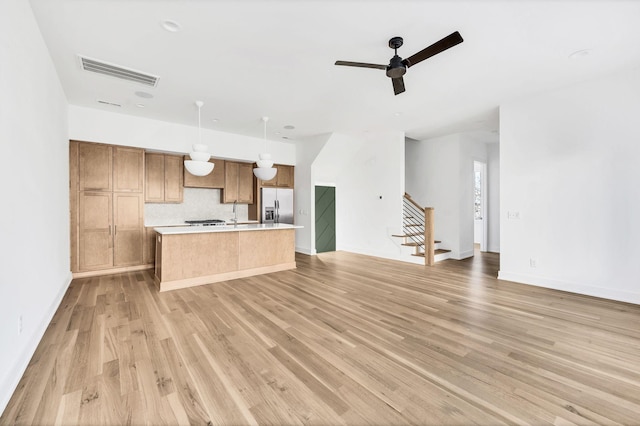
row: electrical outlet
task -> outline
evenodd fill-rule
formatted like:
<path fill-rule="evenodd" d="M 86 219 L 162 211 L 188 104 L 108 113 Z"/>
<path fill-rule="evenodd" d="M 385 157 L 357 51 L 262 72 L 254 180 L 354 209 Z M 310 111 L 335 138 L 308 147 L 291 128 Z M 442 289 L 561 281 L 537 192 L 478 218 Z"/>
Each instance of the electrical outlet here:
<path fill-rule="evenodd" d="M 509 211 L 507 217 L 512 220 L 519 220 L 520 218 L 520 212 L 518 211 Z"/>
<path fill-rule="evenodd" d="M 537 259 L 535 258 L 530 258 L 530 267 L 533 268 L 537 268 Z"/>
<path fill-rule="evenodd" d="M 22 334 L 23 328 L 23 317 L 21 314 L 19 317 L 19 331 L 18 329 L 19 334 Z"/>

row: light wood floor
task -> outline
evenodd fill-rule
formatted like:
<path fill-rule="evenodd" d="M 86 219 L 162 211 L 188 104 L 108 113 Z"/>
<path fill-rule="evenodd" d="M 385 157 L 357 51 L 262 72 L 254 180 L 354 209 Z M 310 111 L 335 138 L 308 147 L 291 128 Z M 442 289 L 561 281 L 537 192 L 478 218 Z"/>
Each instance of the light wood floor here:
<path fill-rule="evenodd" d="M 340 252 L 298 257 L 297 270 L 157 294 L 148 271 L 74 280 L 1 419 L 0 424 L 274 424 L 381 424 L 532 424 L 640 424 L 640 306 L 603 300 L 496 280 L 498 255 L 485 254 L 466 261 L 444 261 L 432 268 Z"/>

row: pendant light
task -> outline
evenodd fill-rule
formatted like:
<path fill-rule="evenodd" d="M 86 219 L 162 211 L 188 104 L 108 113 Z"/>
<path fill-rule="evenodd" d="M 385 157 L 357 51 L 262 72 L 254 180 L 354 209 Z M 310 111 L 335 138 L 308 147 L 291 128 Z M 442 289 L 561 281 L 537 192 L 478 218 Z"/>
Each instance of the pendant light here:
<path fill-rule="evenodd" d="M 259 154 L 259 159 L 257 162 L 257 167 L 253 169 L 254 176 L 260 180 L 267 181 L 273 179 L 276 175 L 277 169 L 273 167 L 274 162 L 271 159 L 271 154 L 265 152 L 263 153 Z M 264 124 L 264 135 L 265 151 L 266 151 L 267 146 L 266 127 L 269 117 L 261 117 Z"/>
<path fill-rule="evenodd" d="M 210 162 L 209 163 L 210 155 L 207 151 L 208 147 L 201 143 L 201 109 L 203 105 L 203 101 L 196 101 L 195 103 L 198 108 L 198 143 L 192 146 L 193 151 L 190 154 L 191 160 L 185 160 L 184 165 L 189 173 L 196 176 L 205 176 L 212 172 L 214 164 Z"/>

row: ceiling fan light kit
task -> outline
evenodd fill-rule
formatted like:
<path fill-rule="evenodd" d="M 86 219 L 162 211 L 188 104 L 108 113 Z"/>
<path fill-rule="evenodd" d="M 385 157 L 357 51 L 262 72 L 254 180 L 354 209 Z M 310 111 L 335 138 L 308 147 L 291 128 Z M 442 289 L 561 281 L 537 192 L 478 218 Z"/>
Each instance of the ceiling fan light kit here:
<path fill-rule="evenodd" d="M 394 37 L 389 40 L 389 47 L 393 49 L 395 53 L 388 65 L 375 64 L 345 61 L 336 61 L 335 65 L 380 69 L 385 70 L 388 77 L 392 79 L 392 84 L 395 96 L 405 91 L 405 89 L 403 77 L 410 67 L 417 64 L 462 42 L 463 39 L 458 31 L 457 31 L 431 45 L 417 53 L 403 60 L 397 53 L 397 49 L 403 45 L 403 37 Z"/>
<path fill-rule="evenodd" d="M 205 176 L 211 173 L 214 167 L 214 163 L 209 162 L 210 154 L 206 145 L 201 143 L 201 109 L 203 105 L 203 101 L 196 101 L 195 103 L 198 108 L 198 143 L 192 146 L 193 151 L 190 154 L 191 160 L 185 160 L 184 165 L 187 171 L 194 176 Z"/>
<path fill-rule="evenodd" d="M 267 181 L 273 179 L 276 175 L 277 169 L 273 167 L 274 162 L 271 159 L 271 154 L 265 152 L 263 153 L 259 154 L 259 159 L 256 163 L 257 167 L 253 169 L 254 176 L 260 180 Z M 266 151 L 267 138 L 266 135 L 266 125 L 269 117 L 261 117 L 264 124 L 263 129 L 263 134 L 265 145 L 265 151 Z"/>

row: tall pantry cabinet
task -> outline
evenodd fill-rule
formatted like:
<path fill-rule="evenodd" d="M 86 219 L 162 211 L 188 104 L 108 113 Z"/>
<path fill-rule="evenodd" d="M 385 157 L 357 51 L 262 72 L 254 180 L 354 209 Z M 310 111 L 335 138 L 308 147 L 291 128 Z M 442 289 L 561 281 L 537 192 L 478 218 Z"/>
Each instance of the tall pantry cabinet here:
<path fill-rule="evenodd" d="M 143 149 L 74 141 L 70 141 L 70 205 L 71 227 L 71 268 L 73 273 L 87 273 L 104 269 L 126 270 L 143 264 L 144 154 Z"/>

